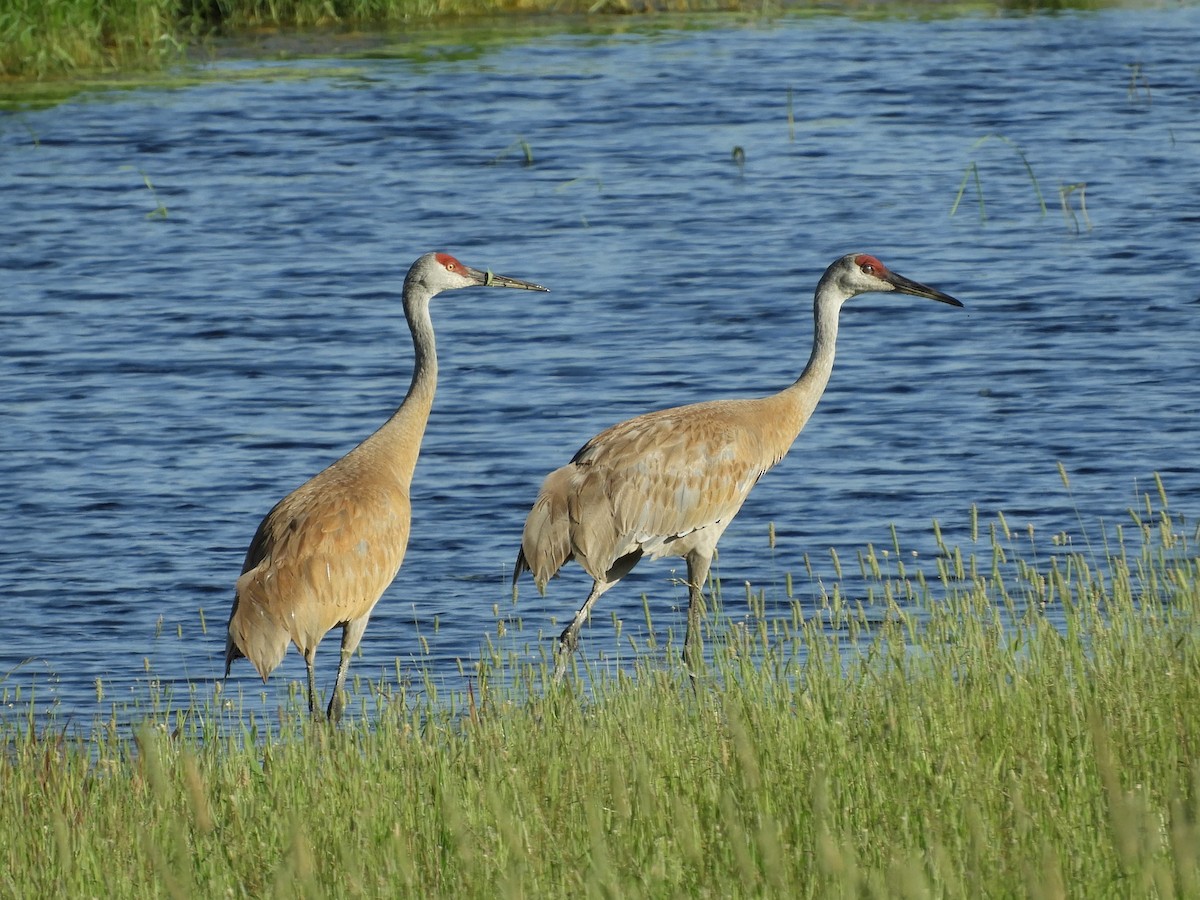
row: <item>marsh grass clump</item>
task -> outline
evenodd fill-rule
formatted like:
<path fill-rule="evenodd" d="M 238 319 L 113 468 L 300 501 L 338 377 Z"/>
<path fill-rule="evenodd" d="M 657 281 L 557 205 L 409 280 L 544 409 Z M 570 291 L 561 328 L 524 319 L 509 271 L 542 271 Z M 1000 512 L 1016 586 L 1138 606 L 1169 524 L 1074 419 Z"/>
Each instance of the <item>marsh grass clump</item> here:
<path fill-rule="evenodd" d="M 41 77 L 84 70 L 142 69 L 178 56 L 182 46 L 172 37 L 177 33 L 177 0 L 6 0 L 0 8 L 0 76 Z"/>
<path fill-rule="evenodd" d="M 285 55 L 333 55 L 368 52 L 360 48 L 347 51 L 340 36 L 439 23 L 455 30 L 471 19 L 481 28 L 468 27 L 451 39 L 460 54 L 465 34 L 473 44 L 495 30 L 499 17 L 548 16 L 626 17 L 635 15 L 731 13 L 738 16 L 768 17 L 783 14 L 849 14 L 874 18 L 887 13 L 909 18 L 915 8 L 907 0 L 833 7 L 807 0 L 796 3 L 754 2 L 743 0 L 2 0 L 0 8 L 0 108 L 45 105 L 70 97 L 70 91 L 12 90 L 46 79 L 79 81 L 78 90 L 117 90 L 194 55 L 204 58 L 212 49 L 214 37 L 262 36 L 272 32 L 281 37 L 277 50 Z M 946 15 L 975 10 L 977 4 L 923 4 L 926 14 Z M 1115 0 L 1067 0 L 1066 6 L 1094 9 L 1112 6 Z M 1131 92 L 1141 78 L 1149 104 L 1149 85 L 1134 63 Z M 275 67 L 263 67 L 253 77 L 270 78 L 280 75 Z M 189 79 L 167 78 L 167 82 L 177 87 Z M 133 76 L 111 83 L 115 74 Z M 983 9 L 997 5 L 991 0 L 983 0 Z M 1064 0 L 1054 0 L 1053 8 L 1060 9 Z"/>
<path fill-rule="evenodd" d="M 0 78 L 35 79 L 103 73 L 153 71 L 185 58 L 188 47 L 203 46 L 213 35 L 233 36 L 273 29 L 384 29 L 402 25 L 526 13 L 563 13 L 568 14 L 741 11 L 742 0 L 591 0 L 341 0 L 5 0 L 0 5 Z"/>
<path fill-rule="evenodd" d="M 709 671 L 695 691 L 678 661 L 677 640 L 616 667 L 594 666 L 553 690 L 547 662 L 493 648 L 461 691 L 372 692 L 370 710 L 335 728 L 308 720 L 299 695 L 271 715 L 240 711 L 228 696 L 148 709 L 139 725 L 99 722 L 87 732 L 28 716 L 0 723 L 0 875 L 11 895 L 346 896 L 970 896 L 985 888 L 995 896 L 1195 896 L 1200 889 L 1200 573 L 1196 538 L 1160 495 L 1111 534 L 1036 536 L 1005 521 L 973 522 L 964 550 L 934 527 L 938 553 L 925 572 L 892 548 L 869 548 L 831 584 L 811 578 L 816 603 L 733 591 L 709 611 Z"/>

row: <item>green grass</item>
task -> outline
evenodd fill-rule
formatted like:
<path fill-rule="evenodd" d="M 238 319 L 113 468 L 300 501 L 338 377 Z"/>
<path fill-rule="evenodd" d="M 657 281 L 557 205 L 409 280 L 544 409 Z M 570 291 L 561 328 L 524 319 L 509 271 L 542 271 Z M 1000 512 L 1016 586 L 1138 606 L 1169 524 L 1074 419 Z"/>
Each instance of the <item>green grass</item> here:
<path fill-rule="evenodd" d="M 627 16 L 631 14 L 736 12 L 757 16 L 787 13 L 816 14 L 842 13 L 869 18 L 888 16 L 945 16 L 1012 10 L 1007 0 L 846 0 L 839 8 L 817 0 L 0 0 L 0 88 L 10 82 L 158 71 L 193 56 L 204 56 L 206 41 L 215 34 L 230 37 L 288 29 L 410 29 L 429 22 L 456 23 L 486 17 L 525 18 L 529 14 L 579 16 Z M 1031 8 L 1104 8 L 1121 0 L 1034 0 Z M 310 55 L 337 54 L 340 41 L 332 32 L 315 52 L 308 37 L 295 43 Z"/>
<path fill-rule="evenodd" d="M 0 894 L 8 896 L 366 896 L 1059 897 L 1198 896 L 1200 889 L 1200 571 L 1195 541 L 1161 498 L 1091 547 L 1083 534 L 1040 541 L 1000 519 L 972 533 L 966 549 L 942 543 L 927 572 L 894 548 L 863 550 L 854 578 L 787 580 L 819 597 L 819 614 L 757 592 L 718 604 L 710 619 L 711 668 L 694 692 L 661 633 L 619 666 L 599 665 L 558 692 L 546 687 L 546 662 L 519 650 L 521 633 L 498 638 L 467 691 L 415 696 L 380 685 L 359 701 L 374 711 L 335 729 L 309 723 L 295 701 L 269 720 L 240 714 L 228 697 L 178 708 L 158 697 L 133 736 L 109 721 L 78 737 L 69 726 L 29 719 L 0 725 Z"/>
<path fill-rule="evenodd" d="M 85 70 L 155 67 L 179 55 L 177 0 L 0 0 L 0 78 L 35 77 Z"/>
<path fill-rule="evenodd" d="M 740 10 L 743 0 L 667 0 L 666 5 L 631 0 L 0 0 L 0 81 L 87 76 L 116 72 L 150 72 L 186 60 L 189 47 L 203 58 L 205 41 L 213 35 L 233 36 L 282 29 L 385 29 L 523 13 L 623 13 L 652 11 L 655 7 L 678 11 Z M 340 42 L 332 31 L 325 39 L 298 38 L 295 45 L 317 55 L 336 52 Z M 762 3 L 754 3 L 751 9 L 762 12 Z"/>

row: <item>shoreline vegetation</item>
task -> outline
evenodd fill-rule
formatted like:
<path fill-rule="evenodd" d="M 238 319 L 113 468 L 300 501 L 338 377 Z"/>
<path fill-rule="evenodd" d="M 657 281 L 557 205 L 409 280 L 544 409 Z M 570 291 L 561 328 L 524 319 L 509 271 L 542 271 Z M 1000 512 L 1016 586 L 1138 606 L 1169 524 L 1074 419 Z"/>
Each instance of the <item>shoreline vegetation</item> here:
<path fill-rule="evenodd" d="M 932 528 L 937 554 L 915 560 L 900 547 L 867 548 L 824 581 L 805 560 L 793 561 L 783 589 L 718 591 L 705 628 L 710 665 L 693 690 L 670 632 L 655 629 L 647 602 L 645 630 L 624 635 L 628 658 L 580 663 L 561 689 L 549 684 L 552 664 L 514 610 L 497 609 L 496 633 L 461 688 L 445 688 L 452 675 L 397 666 L 396 678 L 356 679 L 352 716 L 338 729 L 308 719 L 301 691 L 266 715 L 198 681 L 184 697 L 162 687 L 90 724 L 64 718 L 0 681 L 0 896 L 644 896 L 655 897 L 1200 896 L 1200 528 L 1171 508 L 1159 482 L 1125 521 L 1048 536 L 975 517 L 961 547 Z M 0 0 L 0 93 L 19 85 L 141 76 L 205 53 L 213 36 L 282 35 L 289 28 L 411 27 L 489 14 L 642 12 L 641 3 L 516 0 L 400 4 L 267 0 Z M 716 0 L 712 7 L 758 14 L 764 9 Z"/>
<path fill-rule="evenodd" d="M 986 10 L 1001 13 L 1105 8 L 1125 0 L 843 0 L 832 5 L 821 0 L 54 0 L 0 0 L 0 90 L 32 81 L 97 78 L 122 73 L 153 73 L 205 56 L 215 39 L 249 47 L 265 35 L 281 35 L 276 50 L 286 57 L 290 33 L 299 47 L 323 56 L 339 52 L 338 32 L 377 33 L 437 26 L 454 27 L 497 17 L 512 23 L 556 17 L 581 17 L 611 21 L 629 15 L 731 13 L 762 16 L 789 13 L 880 15 L 949 15 Z"/>
<path fill-rule="evenodd" d="M 706 626 L 710 665 L 693 691 L 670 635 L 648 628 L 622 666 L 579 667 L 558 690 L 550 686 L 546 656 L 508 650 L 520 620 L 502 617 L 467 688 L 456 694 L 378 685 L 356 691 L 358 712 L 336 729 L 306 718 L 301 691 L 270 716 L 243 712 L 235 696 L 154 697 L 148 709 L 116 711 L 89 731 L 33 714 L 0 721 L 0 892 L 14 896 L 696 896 L 701 897 L 1200 896 L 1200 529 L 1169 508 L 1160 483 L 1123 525 L 1046 536 L 973 517 L 965 547 L 946 543 L 934 524 L 935 559 L 869 546 L 830 583 L 800 568 L 777 599 L 750 590 L 715 601 Z"/>

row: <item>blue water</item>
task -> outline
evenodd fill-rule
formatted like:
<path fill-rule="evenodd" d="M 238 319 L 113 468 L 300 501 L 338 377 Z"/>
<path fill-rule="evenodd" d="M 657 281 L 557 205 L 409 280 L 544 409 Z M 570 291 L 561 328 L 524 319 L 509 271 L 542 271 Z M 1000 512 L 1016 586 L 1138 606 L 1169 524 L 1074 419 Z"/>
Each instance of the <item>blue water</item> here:
<path fill-rule="evenodd" d="M 811 293 L 824 266 L 848 250 L 873 251 L 899 272 L 962 298 L 965 311 L 911 298 L 863 296 L 844 309 L 837 367 L 824 400 L 788 458 L 762 481 L 723 540 L 718 571 L 732 599 L 746 580 L 778 597 L 787 571 L 808 604 L 819 594 L 802 570 L 806 553 L 829 583 L 829 547 L 850 560 L 868 543 L 891 546 L 890 526 L 930 569 L 934 518 L 950 543 L 967 543 L 970 508 L 1037 532 L 1095 539 L 1162 476 L 1175 511 L 1194 517 L 1200 507 L 1200 211 L 1200 70 L 1194 56 L 1200 9 L 1173 8 L 927 21 L 783 18 L 694 29 L 533 36 L 464 60 L 358 60 L 314 76 L 106 94 L 0 118 L 0 347 L 0 510 L 0 693 L 11 710 L 37 704 L 85 721 L 171 685 L 178 696 L 207 698 L 223 670 L 224 624 L 247 542 L 270 505 L 375 428 L 404 395 L 412 353 L 397 295 L 408 263 L 430 248 L 551 287 L 552 294 L 472 290 L 434 301 L 442 379 L 413 488 L 414 531 L 402 573 L 377 608 L 352 673 L 394 681 L 429 663 L 454 688 L 502 617 L 524 622 L 518 654 L 546 649 L 586 593 L 586 577 L 572 567 L 543 600 L 526 581 L 514 609 L 508 582 L 524 517 L 543 477 L 600 428 L 641 411 L 702 399 L 767 393 L 794 380 L 811 347 Z M 644 628 L 641 595 L 647 592 L 657 627 L 679 627 L 682 563 L 644 564 L 601 601 L 581 649 L 592 660 L 628 650 L 628 630 Z M 264 689 L 242 661 L 228 689 L 275 705 L 304 673 L 294 650 Z M 1086 219 L 1074 192 L 1071 219 L 1060 207 L 1059 186 L 1085 182 Z M 323 689 L 336 667 L 336 633 L 317 655 Z M 983 217 L 972 177 L 954 217 L 948 214 L 973 162 L 983 189 Z M 1043 216 L 1024 153 L 1048 208 Z"/>

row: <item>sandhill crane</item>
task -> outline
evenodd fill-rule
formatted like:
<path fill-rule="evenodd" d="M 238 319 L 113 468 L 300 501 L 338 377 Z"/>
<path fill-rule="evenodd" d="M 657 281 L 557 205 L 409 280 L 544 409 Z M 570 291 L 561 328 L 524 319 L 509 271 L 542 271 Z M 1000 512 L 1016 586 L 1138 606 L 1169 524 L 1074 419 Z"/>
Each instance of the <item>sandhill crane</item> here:
<path fill-rule="evenodd" d="M 291 640 L 303 656 L 307 669 L 309 709 L 315 717 L 317 709 L 314 658 L 318 644 L 332 627 L 342 626 L 341 657 L 327 713 L 329 720 L 339 720 L 343 707 L 343 686 L 349 662 L 363 635 L 372 610 L 401 567 L 411 527 L 409 489 L 435 393 L 437 374 L 435 339 L 429 308 L 431 298 L 443 291 L 480 285 L 546 291 L 541 285 L 470 268 L 446 253 L 427 253 L 413 263 L 403 283 L 403 306 L 415 350 L 411 384 L 401 405 L 379 429 L 338 460 L 279 501 L 262 520 L 247 551 L 228 625 L 225 676 L 234 660 L 244 656 L 251 660 L 264 682 L 281 661 Z"/>
<path fill-rule="evenodd" d="M 814 340 L 810 358 L 798 379 L 780 392 L 762 398 L 703 402 L 645 414 L 612 426 L 585 443 L 568 464 L 548 474 L 527 518 L 513 576 L 514 586 L 523 571 L 529 570 L 543 595 L 548 581 L 572 558 L 594 579 L 589 596 L 559 638 L 555 681 L 560 680 L 579 639 L 579 631 L 596 602 L 644 557 L 682 556 L 686 560 L 689 600 L 684 659 L 693 675 L 701 660 L 695 657 L 703 605 L 703 589 L 718 540 L 758 480 L 784 457 L 816 406 L 832 373 L 840 308 L 850 298 L 866 292 L 897 292 L 963 306 L 957 299 L 893 273 L 873 256 L 855 253 L 844 256 L 828 267 L 817 285 L 814 303 Z"/>

